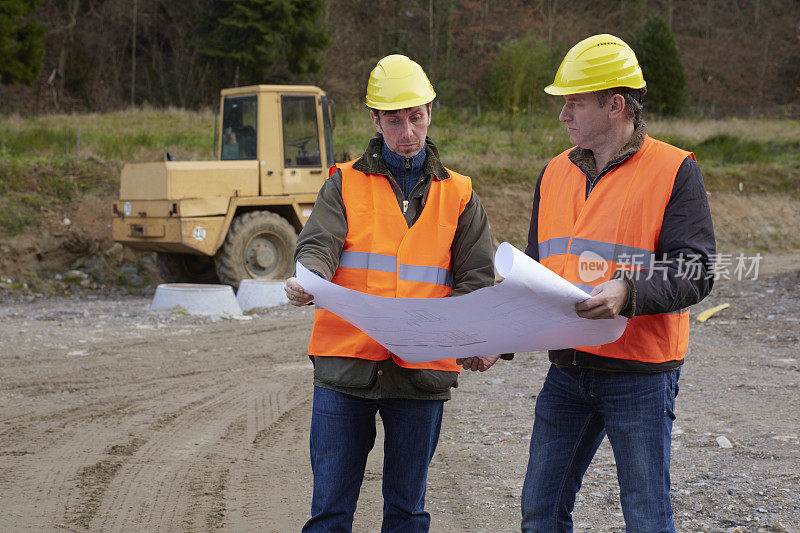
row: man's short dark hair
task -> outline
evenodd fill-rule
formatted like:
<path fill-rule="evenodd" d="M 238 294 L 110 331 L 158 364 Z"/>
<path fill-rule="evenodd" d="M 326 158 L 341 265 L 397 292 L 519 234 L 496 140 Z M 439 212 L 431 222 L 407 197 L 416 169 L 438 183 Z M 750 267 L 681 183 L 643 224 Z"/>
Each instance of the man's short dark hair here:
<path fill-rule="evenodd" d="M 380 124 L 380 118 L 382 114 L 387 115 L 395 114 L 400 110 L 383 110 L 373 109 L 369 108 L 371 113 L 375 113 L 378 118 Z M 427 110 L 429 116 L 431 115 L 432 107 L 432 101 L 424 105 Z"/>
<path fill-rule="evenodd" d="M 638 124 L 641 120 L 641 115 L 643 107 L 642 102 L 642 97 L 646 94 L 647 90 L 646 86 L 640 89 L 635 89 L 623 87 L 619 87 L 607 89 L 595 92 L 600 107 L 603 107 L 608 100 L 615 94 L 619 94 L 623 96 L 625 100 L 626 109 L 628 118 L 632 120 L 634 124 Z"/>

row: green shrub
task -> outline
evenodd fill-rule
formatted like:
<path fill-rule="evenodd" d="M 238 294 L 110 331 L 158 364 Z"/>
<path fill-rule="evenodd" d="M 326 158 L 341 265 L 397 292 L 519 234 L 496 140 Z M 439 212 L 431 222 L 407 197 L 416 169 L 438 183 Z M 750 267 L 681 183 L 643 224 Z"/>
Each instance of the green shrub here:
<path fill-rule="evenodd" d="M 677 115 L 682 111 L 686 101 L 686 91 L 687 83 L 680 56 L 672 33 L 662 18 L 656 14 L 647 18 L 634 39 L 632 45 L 642 70 L 647 87 L 647 93 L 644 100 L 646 110 L 663 115 L 672 116 Z"/>
<path fill-rule="evenodd" d="M 524 37 L 506 42 L 502 47 L 489 74 L 490 78 L 489 84 L 492 101 L 496 109 L 514 114 L 531 109 L 541 109 L 546 107 L 546 103 L 551 97 L 543 92 L 544 87 L 552 82 L 559 63 L 565 52 L 561 46 L 550 48 L 538 39 L 529 35 Z"/>
<path fill-rule="evenodd" d="M 694 152 L 699 161 L 708 164 L 724 165 L 781 163 L 796 166 L 800 161 L 800 141 L 762 141 L 742 138 L 727 134 L 718 134 L 700 141 L 695 141 L 679 138 L 665 140 L 683 148 Z"/>

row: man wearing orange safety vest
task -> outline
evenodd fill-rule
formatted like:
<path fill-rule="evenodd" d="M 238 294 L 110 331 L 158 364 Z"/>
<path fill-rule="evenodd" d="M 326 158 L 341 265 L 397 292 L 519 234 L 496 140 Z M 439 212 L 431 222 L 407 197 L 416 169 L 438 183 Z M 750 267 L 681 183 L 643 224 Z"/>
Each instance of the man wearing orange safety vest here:
<path fill-rule="evenodd" d="M 424 298 L 455 296 L 494 284 L 491 232 L 485 212 L 472 188 L 470 179 L 442 166 L 437 148 L 427 136 L 435 93 L 421 66 L 403 55 L 383 57 L 369 76 L 366 99 L 377 134 L 359 159 L 334 166 L 320 192 L 312 213 L 298 239 L 295 258 L 308 269 L 344 287 L 380 296 Z M 314 390 L 310 442 L 314 481 L 311 516 L 303 531 L 350 531 L 367 458 L 376 437 L 375 416 L 379 412 L 384 426 L 383 531 L 428 531 L 431 516 L 424 510 L 427 470 L 438 441 L 444 402 L 450 398 L 450 387 L 455 387 L 460 367 L 483 371 L 493 365 L 498 356 L 438 360 L 430 363 L 410 364 L 391 353 L 355 327 L 324 309 L 317 308 L 308 352 L 314 364 Z M 293 305 L 304 305 L 313 300 L 292 277 L 286 282 L 286 293 Z"/>
<path fill-rule="evenodd" d="M 578 315 L 588 319 L 606 319 L 620 315 L 630 318 L 622 338 L 610 344 L 549 351 L 551 366 L 536 402 L 529 461 L 522 493 L 522 531 L 572 531 L 572 510 L 583 476 L 604 437 L 608 437 L 615 456 L 623 514 L 628 532 L 675 531 L 669 494 L 669 473 L 671 434 L 680 368 L 687 350 L 689 330 L 688 307 L 701 301 L 711 291 L 710 260 L 716 247 L 706 194 L 699 167 L 692 154 L 650 137 L 640 116 L 646 85 L 633 50 L 620 39 L 606 34 L 593 36 L 576 44 L 567 54 L 546 93 L 563 96 L 564 104 L 559 116 L 575 146 L 552 159 L 541 173 L 535 191 L 526 254 L 588 292 L 590 297 L 575 306 Z"/>

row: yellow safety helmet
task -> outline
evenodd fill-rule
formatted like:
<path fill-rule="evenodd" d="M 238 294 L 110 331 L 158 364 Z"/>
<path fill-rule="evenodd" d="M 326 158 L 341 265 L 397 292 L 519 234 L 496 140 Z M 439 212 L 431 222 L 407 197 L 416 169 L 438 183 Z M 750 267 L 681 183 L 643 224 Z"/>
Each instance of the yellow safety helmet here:
<path fill-rule="evenodd" d="M 420 65 L 403 55 L 394 54 L 384 57 L 371 72 L 368 83 L 365 101 L 368 107 L 378 110 L 395 110 L 419 106 L 430 102 L 437 96 L 428 78 Z"/>
<path fill-rule="evenodd" d="M 625 87 L 639 89 L 646 85 L 639 65 L 634 52 L 624 41 L 610 34 L 598 34 L 583 40 L 570 49 L 558 69 L 553 83 L 544 89 L 546 93 L 554 95 L 563 95 L 584 93 L 618 87 Z"/>

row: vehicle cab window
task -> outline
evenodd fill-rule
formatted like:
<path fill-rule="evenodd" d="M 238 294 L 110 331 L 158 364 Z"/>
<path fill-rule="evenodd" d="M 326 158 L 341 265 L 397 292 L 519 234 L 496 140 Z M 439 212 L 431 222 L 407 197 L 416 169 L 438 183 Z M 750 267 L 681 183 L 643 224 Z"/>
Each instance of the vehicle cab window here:
<path fill-rule="evenodd" d="M 320 167 L 321 163 L 317 116 L 316 98 L 312 96 L 305 96 L 283 95 L 281 99 L 284 147 L 284 167 Z"/>
<path fill-rule="evenodd" d="M 225 98 L 223 108 L 223 118 L 221 160 L 248 160 L 257 158 L 257 95 L 252 96 L 230 97 Z"/>

